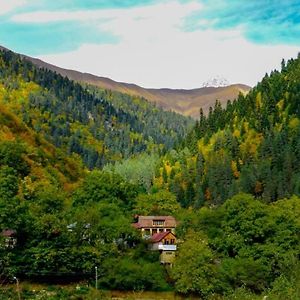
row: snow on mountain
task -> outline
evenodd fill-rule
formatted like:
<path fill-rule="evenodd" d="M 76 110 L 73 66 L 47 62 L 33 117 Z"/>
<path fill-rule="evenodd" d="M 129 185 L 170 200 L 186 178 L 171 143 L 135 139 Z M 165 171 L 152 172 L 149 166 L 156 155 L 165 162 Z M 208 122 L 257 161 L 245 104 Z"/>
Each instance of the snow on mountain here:
<path fill-rule="evenodd" d="M 225 87 L 230 85 L 230 82 L 225 78 L 221 76 L 217 76 L 213 78 L 206 81 L 202 84 L 202 87 Z"/>

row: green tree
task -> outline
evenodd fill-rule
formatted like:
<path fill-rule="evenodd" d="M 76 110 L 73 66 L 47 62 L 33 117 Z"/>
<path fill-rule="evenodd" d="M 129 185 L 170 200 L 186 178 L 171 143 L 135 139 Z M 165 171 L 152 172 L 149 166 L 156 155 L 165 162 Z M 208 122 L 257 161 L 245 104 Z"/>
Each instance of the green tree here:
<path fill-rule="evenodd" d="M 214 292 L 215 288 L 215 282 L 217 267 L 214 261 L 214 255 L 211 249 L 209 248 L 207 238 L 202 233 L 190 232 L 186 236 L 184 242 L 179 247 L 175 263 L 171 271 L 172 277 L 175 283 L 175 287 L 177 291 L 185 294 L 192 293 L 197 293 L 204 297 L 205 297 Z"/>
<path fill-rule="evenodd" d="M 136 197 L 138 189 L 136 185 L 126 182 L 120 175 L 112 173 L 99 171 L 91 171 L 87 176 L 82 184 L 80 188 L 77 189 L 73 196 L 73 205 L 76 206 L 83 205 L 95 202 L 115 202 L 121 204 L 125 207 L 130 208 L 133 206 L 135 197 Z"/>
<path fill-rule="evenodd" d="M 135 210 L 136 213 L 142 215 L 176 215 L 180 208 L 180 206 L 177 201 L 175 195 L 168 191 L 162 190 L 152 194 L 139 194 L 136 199 L 136 203 Z"/>

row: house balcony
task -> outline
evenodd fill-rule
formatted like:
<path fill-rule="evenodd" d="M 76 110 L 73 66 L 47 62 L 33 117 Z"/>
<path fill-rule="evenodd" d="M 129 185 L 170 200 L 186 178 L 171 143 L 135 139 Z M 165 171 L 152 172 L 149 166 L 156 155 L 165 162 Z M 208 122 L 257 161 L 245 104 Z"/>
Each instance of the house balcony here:
<path fill-rule="evenodd" d="M 169 245 L 171 244 L 165 245 L 161 244 L 159 245 L 158 246 L 158 250 L 169 251 L 175 251 L 177 250 L 177 246 L 175 245 Z"/>

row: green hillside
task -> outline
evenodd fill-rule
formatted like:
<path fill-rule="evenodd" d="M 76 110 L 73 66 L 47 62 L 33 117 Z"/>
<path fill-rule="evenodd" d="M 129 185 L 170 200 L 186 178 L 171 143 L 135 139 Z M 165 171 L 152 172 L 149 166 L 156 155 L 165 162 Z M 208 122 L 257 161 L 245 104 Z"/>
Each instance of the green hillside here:
<path fill-rule="evenodd" d="M 184 293 L 198 293 L 205 299 L 216 293 L 225 294 L 230 299 L 260 299 L 267 295 L 272 299 L 298 299 L 300 295 L 300 275 L 299 271 L 300 243 L 300 197 L 300 142 L 300 57 L 282 63 L 282 72 L 274 71 L 264 77 L 260 83 L 245 96 L 241 95 L 233 103 L 229 102 L 224 110 L 218 101 L 207 117 L 201 114 L 200 119 L 181 146 L 168 152 L 161 160 L 160 168 L 154 183 L 155 189 L 171 191 L 184 209 L 181 218 L 181 226 L 177 231 L 183 242 L 180 246 L 172 273 L 176 289 Z"/>
<path fill-rule="evenodd" d="M 64 147 L 56 147 L 44 138 L 52 139 L 44 133 L 48 131 L 47 111 L 30 103 L 32 95 L 44 95 L 44 100 L 58 101 L 50 92 L 33 82 L 25 81 L 20 69 L 11 74 L 11 69 L 1 68 L 0 138 L 0 232 L 7 230 L 14 231 L 17 242 L 15 247 L 8 244 L 5 237 L 0 236 L 0 291 L 1 299 L 12 299 L 18 296 L 6 286 L 12 283 L 14 277 L 35 282 L 58 283 L 68 283 L 83 280 L 92 281 L 95 265 L 101 266 L 99 282 L 102 288 L 127 290 L 134 289 L 160 290 L 169 288 L 165 278 L 164 270 L 159 264 L 157 255 L 146 252 L 146 245 L 131 225 L 136 196 L 144 191 L 142 187 L 127 182 L 120 176 L 99 171 L 88 172 L 78 154 L 69 154 Z M 31 291 L 21 296 L 25 299 L 34 297 L 35 293 Z M 133 273 L 131 278 L 127 278 L 127 273 Z"/>
<path fill-rule="evenodd" d="M 184 207 L 208 205 L 220 205 L 228 198 L 240 192 L 249 193 L 267 203 L 295 194 L 300 196 L 300 167 L 298 163 L 300 158 L 300 84 L 300 58 L 290 60 L 286 65 L 283 60 L 281 72 L 274 71 L 264 77 L 262 81 L 245 96 L 240 95 L 237 100 L 229 103 L 224 110 L 217 101 L 207 117 L 202 114 L 199 120 L 180 149 L 171 151 L 165 156 L 161 171 L 161 176 L 157 181 L 159 185 L 168 188 L 175 193 Z"/>
<path fill-rule="evenodd" d="M 59 187 L 68 190 L 72 189 L 72 185 L 77 183 L 85 172 L 80 158 L 76 155 L 69 156 L 45 140 L 42 136 L 31 129 L 13 113 L 8 105 L 0 104 L 0 166 L 4 165 L 10 168 L 15 168 L 16 174 L 19 174 L 24 180 L 22 187 L 20 190 L 24 196 L 27 190 L 33 190 L 43 185 L 48 185 L 54 183 Z"/>
<path fill-rule="evenodd" d="M 3 50 L 0 54 L 1 102 L 7 105 L 31 128 L 42 135 L 50 142 L 70 154 L 75 153 L 79 154 L 85 163 L 90 169 L 102 166 L 108 162 L 120 160 L 145 151 L 151 152 L 155 150 L 161 152 L 171 148 L 181 139 L 185 136 L 189 127 L 193 122 L 192 120 L 171 112 L 164 112 L 140 97 L 132 97 L 122 94 L 88 89 L 53 72 L 45 69 L 40 69 L 24 58 L 12 52 Z"/>

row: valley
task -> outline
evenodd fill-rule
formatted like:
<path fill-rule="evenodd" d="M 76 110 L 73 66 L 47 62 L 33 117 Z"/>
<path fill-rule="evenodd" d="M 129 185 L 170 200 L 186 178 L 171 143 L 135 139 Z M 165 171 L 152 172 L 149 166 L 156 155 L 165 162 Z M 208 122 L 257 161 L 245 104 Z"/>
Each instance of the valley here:
<path fill-rule="evenodd" d="M 128 86 L 47 65 L 3 48 L 0 52 L 0 222 L 0 260 L 1 299 L 15 299 L 20 292 L 23 299 L 36 299 L 31 285 L 43 284 L 41 295 L 50 299 L 93 299 L 107 295 L 105 291 L 139 292 L 146 291 L 165 293 L 185 298 L 193 295 L 202 299 L 261 299 L 265 296 L 274 299 L 299 299 L 300 166 L 300 111 L 299 107 L 300 87 L 300 57 L 282 62 L 280 71 L 275 70 L 266 75 L 256 86 L 244 93 L 239 93 L 244 86 L 236 86 L 238 93 L 226 94 L 231 87 L 197 89 L 192 91 L 156 90 L 141 90 L 135 86 L 127 90 Z M 140 227 L 154 234 L 160 234 L 159 229 L 165 230 L 161 239 L 152 238 L 152 246 L 132 224 L 139 215 L 141 220 L 152 219 L 152 224 Z M 171 265 L 161 265 L 162 253 L 148 249 L 157 247 L 176 250 Z M 196 118 L 194 103 L 200 104 L 200 94 L 205 96 L 205 105 Z M 173 234 L 167 231 L 176 227 L 162 223 L 175 218 L 178 223 Z M 190 110 L 178 104 L 186 98 L 190 101 Z M 195 117 L 196 120 L 179 114 L 175 111 Z M 156 99 L 168 99 L 165 105 Z M 172 107 L 168 104 L 171 98 L 175 99 Z M 16 288 L 19 281 L 26 284 Z"/>

